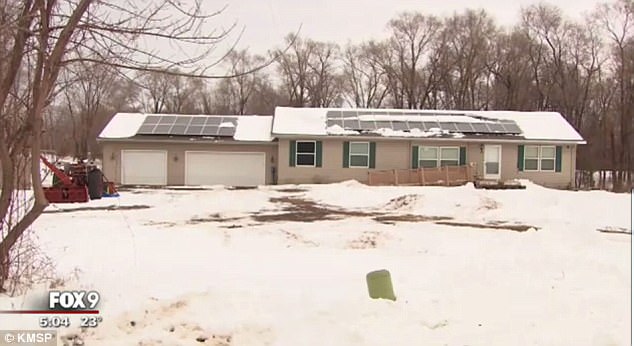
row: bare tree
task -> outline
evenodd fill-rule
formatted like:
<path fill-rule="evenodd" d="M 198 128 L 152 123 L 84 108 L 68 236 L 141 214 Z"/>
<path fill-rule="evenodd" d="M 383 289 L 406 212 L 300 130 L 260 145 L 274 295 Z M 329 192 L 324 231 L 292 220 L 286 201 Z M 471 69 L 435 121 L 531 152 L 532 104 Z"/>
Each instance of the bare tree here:
<path fill-rule="evenodd" d="M 200 64 L 227 35 L 227 31 L 206 32 L 205 25 L 221 12 L 207 15 L 201 11 L 200 3 L 194 3 L 190 8 L 169 0 L 138 2 L 123 0 L 107 2 L 92 0 L 69 0 L 63 3 L 56 0 L 6 0 L 0 7 L 0 115 L 0 163 L 2 174 L 2 189 L 0 193 L 0 217 L 3 237 L 0 241 L 0 285 L 7 279 L 9 252 L 17 241 L 48 205 L 42 189 L 39 158 L 42 145 L 43 117 L 58 86 L 61 71 L 76 63 L 89 62 L 128 70 L 159 71 L 169 74 L 213 78 L 226 78 L 207 73 L 224 58 Z M 33 197 L 28 207 L 11 225 L 6 222 L 8 214 L 15 202 L 17 168 L 16 163 L 20 157 L 28 157 Z M 159 47 L 170 46 L 182 51 L 184 57 L 175 59 L 172 55 L 146 48 L 147 37 L 159 42 Z M 170 68 L 180 68 L 174 73 Z"/>
<path fill-rule="evenodd" d="M 600 5 L 597 16 L 608 35 L 613 58 L 613 72 L 618 90 L 618 97 L 615 103 L 614 120 L 614 126 L 618 130 L 611 134 L 613 144 L 613 176 L 616 189 L 623 189 L 623 181 L 627 179 L 630 185 L 632 172 L 634 170 L 631 150 L 633 145 L 631 140 L 634 118 L 634 99 L 632 95 L 634 88 L 634 3 L 627 0 L 618 0 L 612 3 Z"/>
<path fill-rule="evenodd" d="M 388 76 L 393 106 L 401 108 L 422 108 L 427 102 L 427 98 L 431 92 L 430 87 L 431 83 L 425 82 L 427 78 L 421 73 L 431 55 L 433 43 L 440 32 L 442 24 L 435 16 L 426 16 L 416 13 L 402 13 L 387 24 L 392 34 L 387 45 L 390 51 L 385 57 L 384 69 Z"/>
<path fill-rule="evenodd" d="M 263 77 L 261 71 L 249 74 L 242 74 L 246 71 L 252 70 L 256 66 L 263 63 L 264 58 L 256 55 L 252 55 L 245 50 L 231 52 L 227 58 L 226 62 L 228 73 L 239 76 L 225 79 L 220 81 L 215 89 L 215 107 L 220 113 L 244 115 L 249 111 L 248 106 L 252 98 L 257 91 L 258 85 L 261 81 Z"/>
<path fill-rule="evenodd" d="M 97 65 L 89 63 L 79 63 L 69 68 L 64 70 L 60 77 L 60 81 L 65 84 L 58 96 L 58 103 L 53 102 L 53 107 L 56 111 L 57 115 L 55 123 L 46 132 L 59 133 L 66 129 L 70 129 L 72 136 L 64 138 L 71 144 L 72 148 L 58 148 L 60 152 L 71 153 L 74 157 L 85 158 L 95 154 L 97 147 L 95 139 L 98 132 L 109 119 L 111 115 L 119 111 L 125 111 L 131 104 L 135 96 L 135 89 L 129 81 L 120 77 L 117 72 L 105 65 Z"/>
<path fill-rule="evenodd" d="M 375 108 L 380 108 L 388 92 L 387 85 L 387 78 L 386 73 L 377 58 L 379 54 L 376 42 L 371 42 L 357 46 L 350 45 L 346 48 L 342 58 L 344 64 L 342 77 L 344 82 L 343 93 L 348 102 L 358 107 Z"/>
<path fill-rule="evenodd" d="M 339 74 L 335 64 L 338 58 L 338 48 L 335 44 L 319 42 L 308 39 L 297 39 L 291 43 L 293 36 L 289 35 L 286 40 L 290 43 L 290 48 L 284 55 L 277 51 L 280 57 L 278 61 L 278 70 L 281 76 L 281 86 L 287 96 L 289 105 L 300 107 L 308 106 L 319 107 L 330 106 L 340 102 L 338 86 L 339 82 Z"/>

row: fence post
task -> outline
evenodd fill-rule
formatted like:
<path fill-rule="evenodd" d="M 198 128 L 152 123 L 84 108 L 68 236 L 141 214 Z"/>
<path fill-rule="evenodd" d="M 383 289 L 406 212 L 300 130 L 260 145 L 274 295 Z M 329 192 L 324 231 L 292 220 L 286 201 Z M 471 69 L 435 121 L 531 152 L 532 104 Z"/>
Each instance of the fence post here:
<path fill-rule="evenodd" d="M 393 170 L 394 178 L 394 182 L 397 187 L 399 185 L 398 178 L 398 173 L 396 169 Z"/>
<path fill-rule="evenodd" d="M 446 180 L 446 185 L 449 186 L 449 166 L 445 166 Z"/>
<path fill-rule="evenodd" d="M 424 170 L 423 168 L 419 168 L 421 185 L 425 186 L 423 185 L 427 184 L 425 182 Z"/>
<path fill-rule="evenodd" d="M 368 185 L 371 186 L 372 186 L 372 173 L 370 172 L 368 172 Z"/>

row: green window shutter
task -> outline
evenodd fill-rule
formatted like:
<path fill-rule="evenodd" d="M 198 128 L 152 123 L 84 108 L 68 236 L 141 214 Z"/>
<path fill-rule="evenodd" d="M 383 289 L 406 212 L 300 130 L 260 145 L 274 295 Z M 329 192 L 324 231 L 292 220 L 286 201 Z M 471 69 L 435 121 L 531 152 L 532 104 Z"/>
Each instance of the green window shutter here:
<path fill-rule="evenodd" d="M 466 147 L 460 147 L 460 154 L 459 159 L 460 157 L 459 165 L 462 166 L 466 165 Z"/>
<path fill-rule="evenodd" d="M 343 144 L 343 167 L 345 168 L 349 168 L 349 150 L 350 144 L 348 141 L 344 141 Z"/>
<path fill-rule="evenodd" d="M 322 165 L 322 141 L 316 141 L 316 163 L 316 167 L 321 167 Z"/>
<path fill-rule="evenodd" d="M 561 172 L 562 170 L 562 146 L 556 146 L 555 166 L 555 171 L 557 172 Z"/>
<path fill-rule="evenodd" d="M 294 167 L 296 164 L 295 160 L 296 158 L 296 142 L 295 140 L 291 140 L 289 146 L 290 150 L 289 155 L 289 165 L 290 167 Z"/>
<path fill-rule="evenodd" d="M 369 168 L 373 169 L 374 167 L 375 169 L 376 153 L 376 142 L 370 142 L 369 147 Z"/>
<path fill-rule="evenodd" d="M 518 148 L 517 167 L 519 171 L 523 171 L 524 169 L 524 145 L 519 145 Z"/>
<path fill-rule="evenodd" d="M 412 168 L 414 169 L 418 168 L 419 160 L 419 147 L 417 146 L 412 146 Z"/>

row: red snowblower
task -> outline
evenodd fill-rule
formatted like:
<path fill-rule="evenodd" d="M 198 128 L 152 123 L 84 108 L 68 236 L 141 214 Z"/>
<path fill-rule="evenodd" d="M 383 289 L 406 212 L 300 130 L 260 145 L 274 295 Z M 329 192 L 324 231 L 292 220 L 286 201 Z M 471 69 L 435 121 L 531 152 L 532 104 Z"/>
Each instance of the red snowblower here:
<path fill-rule="evenodd" d="M 115 197 L 119 196 L 117 191 L 113 182 L 108 181 L 100 170 L 94 165 L 81 162 L 66 165 L 63 170 L 48 161 L 44 156 L 39 156 L 42 161 L 53 173 L 53 184 L 49 187 L 43 187 L 45 196 L 49 203 L 84 203 L 90 200 L 99 199 L 103 197 Z"/>

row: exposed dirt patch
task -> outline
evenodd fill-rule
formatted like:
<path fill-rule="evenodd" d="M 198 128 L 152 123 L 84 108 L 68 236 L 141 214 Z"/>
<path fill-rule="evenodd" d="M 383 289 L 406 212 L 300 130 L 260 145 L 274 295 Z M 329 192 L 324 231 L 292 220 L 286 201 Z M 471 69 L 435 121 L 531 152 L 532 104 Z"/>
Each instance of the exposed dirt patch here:
<path fill-rule="evenodd" d="M 498 209 L 500 208 L 500 204 L 498 202 L 491 198 L 487 197 L 483 197 L 480 201 L 480 205 L 477 210 L 493 210 Z"/>
<path fill-rule="evenodd" d="M 274 190 L 278 192 L 289 193 L 297 193 L 304 192 L 308 191 L 306 189 L 298 188 L 284 188 L 280 189 Z"/>
<path fill-rule="evenodd" d="M 360 237 L 349 242 L 347 248 L 352 249 L 372 249 L 377 247 L 379 241 L 378 240 L 379 232 L 373 231 L 363 232 L 363 233 Z"/>
<path fill-rule="evenodd" d="M 410 195 L 405 195 L 394 198 L 392 198 L 389 202 L 385 204 L 384 208 L 390 210 L 398 210 L 407 208 L 411 207 L 414 203 L 418 201 L 419 196 L 414 194 L 408 194 Z"/>
<path fill-rule="evenodd" d="M 257 189 L 257 186 L 230 186 L 232 187 L 228 187 L 227 190 L 253 190 Z"/>
<path fill-rule="evenodd" d="M 534 229 L 538 230 L 539 228 L 534 226 L 517 224 L 511 224 L 493 223 L 483 224 L 471 223 L 448 221 L 435 221 L 436 224 L 452 226 L 464 227 L 468 227 L 488 229 L 494 229 L 507 230 L 519 232 L 524 232 L 529 230 Z"/>
<path fill-rule="evenodd" d="M 194 217 L 187 221 L 187 224 L 196 224 L 210 222 L 226 222 L 235 221 L 243 219 L 243 217 L 225 217 L 219 214 L 220 213 L 215 213 L 205 217 Z"/>
<path fill-rule="evenodd" d="M 307 240 L 303 237 L 300 235 L 296 233 L 284 230 L 280 230 L 281 234 L 282 232 L 288 240 L 292 240 L 294 242 L 298 242 L 308 246 L 315 247 L 319 246 L 319 244 L 311 240 Z"/>
<path fill-rule="evenodd" d="M 169 227 L 173 227 L 177 225 L 177 223 L 168 221 L 150 221 L 143 224 L 146 226 L 158 226 Z"/>
<path fill-rule="evenodd" d="M 620 234 L 632 235 L 632 231 L 630 229 L 619 227 L 603 227 L 605 228 L 598 229 L 596 230 L 603 233 Z"/>
<path fill-rule="evenodd" d="M 408 214 L 401 215 L 384 215 L 372 217 L 375 221 L 386 224 L 396 224 L 396 222 L 426 222 L 435 221 L 452 220 L 452 217 L 434 216 L 428 216 Z"/>
<path fill-rule="evenodd" d="M 317 204 L 316 202 L 296 197 L 285 197 L 270 198 L 270 202 L 283 204 L 282 213 L 268 214 L 255 213 L 251 215 L 252 219 L 261 222 L 291 221 L 306 222 L 310 222 L 324 220 L 335 220 L 340 219 L 346 216 L 359 217 L 367 217 L 377 215 L 381 213 L 356 211 L 351 211 L 331 206 Z"/>
<path fill-rule="evenodd" d="M 64 213 L 86 211 L 116 211 L 133 210 L 148 209 L 152 206 L 144 205 L 137 205 L 123 206 L 109 205 L 111 206 L 89 207 L 84 207 L 70 208 L 60 209 L 46 210 L 42 213 Z"/>

